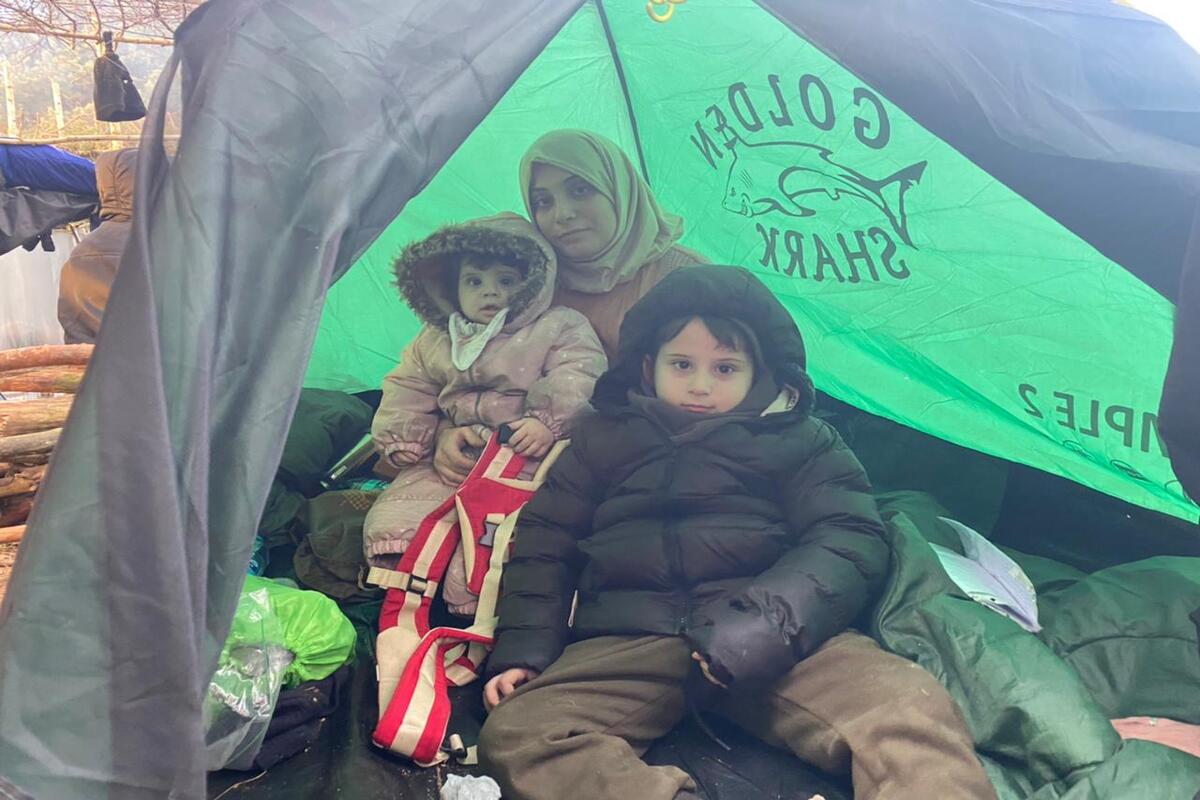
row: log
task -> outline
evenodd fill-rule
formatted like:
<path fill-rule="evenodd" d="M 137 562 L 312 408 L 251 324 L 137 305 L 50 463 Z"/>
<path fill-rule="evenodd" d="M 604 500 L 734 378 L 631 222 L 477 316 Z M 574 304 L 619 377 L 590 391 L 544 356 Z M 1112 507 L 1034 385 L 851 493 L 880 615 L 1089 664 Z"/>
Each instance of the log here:
<path fill-rule="evenodd" d="M 25 523 L 33 509 L 33 498 L 23 497 L 21 498 L 10 498 L 6 500 L 0 500 L 0 526 L 7 526 Z"/>
<path fill-rule="evenodd" d="M 36 432 L 61 427 L 65 422 L 73 401 L 72 397 L 60 397 L 0 403 L 0 437 Z"/>
<path fill-rule="evenodd" d="M 19 475 L 11 475 L 0 477 L 0 499 L 36 493 L 40 485 L 40 481 L 27 479 Z"/>
<path fill-rule="evenodd" d="M 46 475 L 46 467 L 24 467 L 24 465 L 10 462 L 6 463 L 0 462 L 0 481 L 14 477 L 27 481 L 41 481 Z"/>
<path fill-rule="evenodd" d="M 19 369 L 0 371 L 0 392 L 30 392 L 73 393 L 77 391 L 82 380 L 86 368 L 81 366 L 55 366 L 26 369 Z"/>
<path fill-rule="evenodd" d="M 45 454 L 51 452 L 61 433 L 61 427 L 52 430 L 0 438 L 0 458 L 6 459 L 38 454 Z"/>
<path fill-rule="evenodd" d="M 11 473 L 22 479 L 36 481 L 38 482 L 43 481 L 47 467 L 45 465 L 37 466 L 24 466 L 14 465 L 11 471 Z"/>
<path fill-rule="evenodd" d="M 29 468 L 48 464 L 51 453 L 47 452 L 44 453 L 37 453 L 19 456 L 14 456 L 12 459 L 14 466 L 22 468 Z"/>
<path fill-rule="evenodd" d="M 26 525 L 18 525 L 9 527 L 0 527 L 0 544 L 18 543 L 22 541 L 26 529 Z"/>
<path fill-rule="evenodd" d="M 25 468 L 14 468 L 10 471 L 0 471 L 0 498 L 11 497 L 28 494 L 33 494 L 37 492 L 44 477 L 46 466 L 36 466 Z"/>
<path fill-rule="evenodd" d="M 91 344 L 75 344 L 73 345 L 48 345 L 0 350 L 0 371 L 38 367 L 74 365 L 86 365 L 95 347 Z"/>

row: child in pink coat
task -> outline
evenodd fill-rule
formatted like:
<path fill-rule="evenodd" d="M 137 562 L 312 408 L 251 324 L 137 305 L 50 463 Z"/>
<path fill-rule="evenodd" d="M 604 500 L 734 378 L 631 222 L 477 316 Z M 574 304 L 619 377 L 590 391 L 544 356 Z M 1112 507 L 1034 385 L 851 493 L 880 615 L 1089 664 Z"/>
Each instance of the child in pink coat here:
<path fill-rule="evenodd" d="M 404 299 L 425 325 L 404 352 L 399 366 L 384 378 L 382 401 L 371 428 L 381 458 L 401 471 L 368 512 L 364 528 L 364 550 L 371 566 L 393 569 L 422 520 L 456 490 L 433 469 L 432 456 L 439 423 L 494 430 L 506 422 L 515 432 L 510 442 L 517 452 L 536 459 L 545 455 L 556 439 L 567 438 L 577 416 L 587 409 L 594 382 L 608 365 L 595 330 L 581 313 L 565 307 L 550 307 L 555 287 L 555 257 L 553 249 L 526 220 L 514 214 L 503 214 L 441 229 L 406 248 L 395 263 L 397 282 Z M 461 543 L 447 572 L 442 594 L 452 613 L 473 614 L 477 599 L 468 591 Z"/>

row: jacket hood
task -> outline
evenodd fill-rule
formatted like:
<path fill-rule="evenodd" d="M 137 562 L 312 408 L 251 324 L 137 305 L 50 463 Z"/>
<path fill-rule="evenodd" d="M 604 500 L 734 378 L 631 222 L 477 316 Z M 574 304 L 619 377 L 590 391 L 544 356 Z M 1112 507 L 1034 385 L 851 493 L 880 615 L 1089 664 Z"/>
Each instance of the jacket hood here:
<path fill-rule="evenodd" d="M 660 326 L 673 319 L 698 316 L 731 318 L 748 327 L 757 339 L 763 361 L 771 371 L 778 387 L 789 387 L 798 393 L 794 409 L 807 413 L 816 399 L 812 383 L 805 369 L 806 355 L 801 333 L 790 314 L 765 285 L 747 269 L 733 266 L 702 265 L 677 270 L 666 277 L 628 311 L 620 327 L 618 356 L 612 366 L 597 382 L 592 403 L 598 408 L 627 406 L 629 390 L 641 387 L 643 359 L 651 350 L 654 337 Z"/>
<path fill-rule="evenodd" d="M 97 188 L 99 193 L 102 219 L 117 221 L 130 221 L 132 217 L 136 175 L 137 149 L 130 148 L 117 151 L 108 151 L 100 154 L 95 160 Z"/>
<path fill-rule="evenodd" d="M 424 323 L 444 329 L 448 324 L 450 315 L 457 310 L 457 298 L 449 294 L 450 288 L 446 279 L 458 256 L 467 252 L 513 260 L 526 265 L 524 282 L 513 295 L 504 331 L 511 332 L 523 327 L 545 312 L 550 306 L 554 292 L 556 265 L 553 248 L 526 219 L 508 212 L 443 228 L 404 249 L 394 264 L 397 285 L 403 298 Z"/>

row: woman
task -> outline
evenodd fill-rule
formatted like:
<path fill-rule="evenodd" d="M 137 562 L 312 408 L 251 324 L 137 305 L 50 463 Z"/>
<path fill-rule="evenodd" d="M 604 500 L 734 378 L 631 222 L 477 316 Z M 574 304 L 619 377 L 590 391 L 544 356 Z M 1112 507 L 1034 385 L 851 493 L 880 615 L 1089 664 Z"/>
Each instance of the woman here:
<path fill-rule="evenodd" d="M 545 134 L 528 149 L 520 164 L 521 187 L 529 215 L 541 234 L 552 244 L 558 257 L 559 269 L 554 304 L 576 309 L 591 321 L 611 363 L 617 356 L 619 326 L 627 310 L 668 274 L 683 266 L 709 262 L 702 255 L 676 244 L 683 232 L 683 219 L 662 210 L 646 182 L 621 148 L 605 137 L 588 131 L 564 129 Z M 468 428 L 449 428 L 440 433 L 433 465 L 446 482 L 459 483 L 474 464 L 463 448 L 483 446 L 477 434 Z"/>

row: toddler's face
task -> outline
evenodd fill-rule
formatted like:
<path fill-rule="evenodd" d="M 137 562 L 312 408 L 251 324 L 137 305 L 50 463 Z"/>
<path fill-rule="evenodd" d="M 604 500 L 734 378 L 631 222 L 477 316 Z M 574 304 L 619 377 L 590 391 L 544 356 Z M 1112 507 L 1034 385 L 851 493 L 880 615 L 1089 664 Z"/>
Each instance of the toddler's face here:
<path fill-rule="evenodd" d="M 653 383 L 657 397 L 677 407 L 696 414 L 724 413 L 733 410 L 745 399 L 753 383 L 753 360 L 750 354 L 741 349 L 731 349 L 718 342 L 699 318 L 692 320 L 672 339 L 662 346 L 651 364 L 646 365 L 653 370 Z"/>
<path fill-rule="evenodd" d="M 513 295 L 522 282 L 522 275 L 517 269 L 497 261 L 465 261 L 460 268 L 458 283 L 458 303 L 461 313 L 468 319 L 477 323 L 489 323 L 502 309 L 507 308 Z"/>

